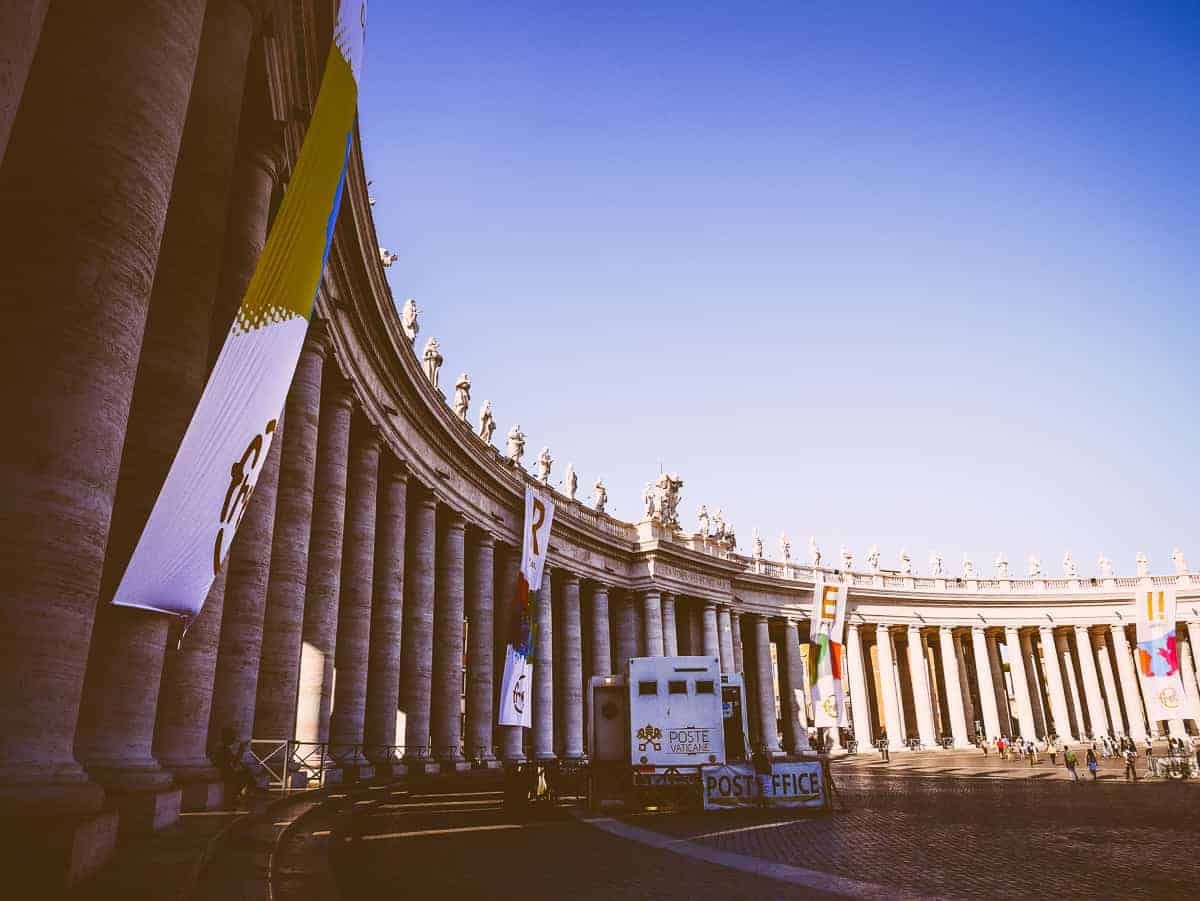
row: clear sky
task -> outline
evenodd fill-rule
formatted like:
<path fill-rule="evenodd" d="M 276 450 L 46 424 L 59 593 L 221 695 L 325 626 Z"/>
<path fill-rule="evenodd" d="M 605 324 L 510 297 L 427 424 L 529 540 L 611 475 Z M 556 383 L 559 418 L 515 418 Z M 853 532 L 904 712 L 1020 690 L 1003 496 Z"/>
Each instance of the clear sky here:
<path fill-rule="evenodd" d="M 683 525 L 694 529 L 697 504 L 723 508 L 745 550 L 756 526 L 771 556 L 786 529 L 799 559 L 811 534 L 830 560 L 845 542 L 859 561 L 874 542 L 890 567 L 904 545 L 921 573 L 937 548 L 955 573 L 966 551 L 983 574 L 1001 549 L 1019 574 L 1032 551 L 1055 576 L 1068 549 L 1089 576 L 1102 550 L 1128 575 L 1140 549 L 1162 573 L 1177 543 L 1200 570 L 1200 262 L 1200 5 L 1143 3 L 1015 4 L 599 3 L 411 4 L 372 2 L 360 111 L 380 241 L 400 256 L 387 274 L 397 303 L 413 295 L 422 309 L 420 341 L 436 335 L 444 353 L 443 385 L 466 369 L 474 384 L 471 418 L 491 398 L 502 437 L 518 421 L 528 436 L 526 465 L 548 444 L 557 482 L 568 460 L 579 473 L 581 497 L 603 476 L 614 516 L 639 519 L 642 486 L 663 468 L 684 478 Z"/>

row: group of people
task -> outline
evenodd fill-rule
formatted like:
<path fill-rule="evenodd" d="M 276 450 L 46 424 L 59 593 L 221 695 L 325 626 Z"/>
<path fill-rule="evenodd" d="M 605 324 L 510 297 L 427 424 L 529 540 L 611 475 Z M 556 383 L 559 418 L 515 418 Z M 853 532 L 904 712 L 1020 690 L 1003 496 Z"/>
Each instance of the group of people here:
<path fill-rule="evenodd" d="M 992 741 L 980 738 L 977 743 L 985 757 L 993 747 L 1002 759 L 1027 760 L 1030 766 L 1038 765 L 1041 752 L 1049 757 L 1051 765 L 1057 765 L 1058 755 L 1062 755 L 1064 765 L 1075 781 L 1079 781 L 1079 752 L 1063 743 L 1054 735 L 1045 740 L 1007 739 L 1002 737 Z M 1114 737 L 1105 735 L 1082 745 L 1083 762 L 1093 779 L 1098 780 L 1099 760 L 1116 758 L 1124 762 L 1124 776 L 1127 781 L 1138 781 L 1136 765 L 1139 752 L 1137 743 L 1128 736 Z M 1189 758 L 1194 751 L 1197 769 L 1200 769 L 1200 742 L 1195 743 L 1191 750 L 1183 739 L 1171 737 L 1168 741 L 1168 757 L 1175 759 Z M 1150 775 L 1158 775 L 1151 739 L 1145 738 L 1146 771 Z"/>

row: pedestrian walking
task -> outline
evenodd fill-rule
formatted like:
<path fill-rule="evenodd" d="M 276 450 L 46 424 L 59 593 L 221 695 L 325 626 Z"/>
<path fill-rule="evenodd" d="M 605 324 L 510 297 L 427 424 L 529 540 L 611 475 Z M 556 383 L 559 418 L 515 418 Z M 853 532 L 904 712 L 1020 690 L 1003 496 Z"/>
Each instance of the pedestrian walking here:
<path fill-rule="evenodd" d="M 1006 751 L 1006 744 L 1002 736 L 996 740 L 996 745 L 998 754 L 1002 760 L 1007 760 Z"/>
<path fill-rule="evenodd" d="M 1037 742 L 1032 740 L 1029 744 L 1030 758 L 1030 765 L 1033 766 L 1038 765 L 1039 761 Z"/>
<path fill-rule="evenodd" d="M 881 730 L 879 741 L 877 746 L 881 756 L 881 762 L 890 762 L 889 742 L 886 729 Z"/>
<path fill-rule="evenodd" d="M 1047 747 L 1047 752 L 1051 760 L 1053 766 L 1057 766 L 1057 747 L 1054 740 L 1049 740 Z"/>
<path fill-rule="evenodd" d="M 1098 778 L 1097 772 L 1098 768 L 1098 761 L 1095 753 L 1093 749 L 1089 748 L 1086 755 L 1086 765 L 1092 776 L 1095 782 Z"/>
<path fill-rule="evenodd" d="M 982 736 L 979 741 L 979 746 L 981 749 L 984 756 L 987 757 L 988 755 L 988 745 L 989 743 L 987 739 Z M 1200 749 L 1198 749 L 1198 760 L 1200 760 Z"/>
<path fill-rule="evenodd" d="M 1069 747 L 1064 750 L 1064 765 L 1070 773 L 1073 780 L 1078 783 L 1077 765 L 1078 761 L 1075 752 Z"/>
<path fill-rule="evenodd" d="M 1136 754 L 1133 749 L 1128 748 L 1124 751 L 1125 771 L 1125 775 L 1126 781 L 1137 782 L 1136 765 Z"/>

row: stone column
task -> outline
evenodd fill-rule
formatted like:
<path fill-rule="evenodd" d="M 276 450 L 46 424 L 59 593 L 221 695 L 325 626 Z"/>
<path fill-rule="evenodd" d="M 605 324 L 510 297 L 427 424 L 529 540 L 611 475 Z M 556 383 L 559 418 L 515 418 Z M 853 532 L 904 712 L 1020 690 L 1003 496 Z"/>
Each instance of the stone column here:
<path fill-rule="evenodd" d="M 702 622 L 703 626 L 702 641 L 702 652 L 704 656 L 715 657 L 719 659 L 720 650 L 716 608 L 712 602 L 703 602 L 702 611 Z"/>
<path fill-rule="evenodd" d="M 1020 737 L 1029 740 L 1036 739 L 1037 733 L 1033 715 L 1020 634 L 1016 627 L 1005 627 L 1005 642 L 1009 658 L 1009 672 L 1012 677 Z"/>
<path fill-rule="evenodd" d="M 1026 631 L 1019 634 L 1021 655 L 1024 663 L 1027 689 L 1030 697 L 1031 709 L 1036 736 L 1044 737 L 1049 734 L 1040 678 L 1037 665 L 1037 656 L 1033 648 L 1031 632 Z"/>
<path fill-rule="evenodd" d="M 919 627 L 910 625 L 907 629 L 907 646 L 910 678 L 912 682 L 913 699 L 920 741 L 927 748 L 939 747 L 934 728 L 925 658 Z"/>
<path fill-rule="evenodd" d="M 1052 626 L 1040 626 L 1039 631 L 1040 643 L 1043 650 L 1043 656 L 1053 727 L 1051 731 L 1063 742 L 1072 743 L 1077 740 L 1072 734 L 1066 691 L 1064 686 L 1054 630 Z"/>
<path fill-rule="evenodd" d="M 1097 657 L 1099 671 L 1104 693 L 1104 698 L 1113 735 L 1124 734 L 1125 730 L 1121 707 L 1117 692 L 1115 676 L 1106 643 L 1105 631 L 1091 634 Z"/>
<path fill-rule="evenodd" d="M 718 622 L 721 668 L 722 674 L 732 674 L 735 670 L 735 666 L 731 617 L 729 607 L 721 606 L 718 610 Z"/>
<path fill-rule="evenodd" d="M 1197 684 L 1196 671 L 1193 659 L 1195 645 L 1192 643 L 1191 624 L 1189 624 L 1188 634 L 1179 636 L 1179 643 L 1178 654 L 1182 679 L 1184 683 L 1185 693 L 1192 716 L 1186 718 L 1200 728 L 1200 692 Z M 1111 666 L 1109 666 L 1105 684 L 1107 692 L 1108 686 L 1107 678 L 1111 678 Z M 1106 655 L 1101 663 L 1107 663 Z M 1200 632 L 1200 623 L 1196 628 Z M 1105 667 L 1102 665 L 1102 674 Z M 1120 719 L 1118 714 L 1116 721 Z"/>
<path fill-rule="evenodd" d="M 678 639 L 676 622 L 675 605 L 676 596 L 671 593 L 661 592 L 661 609 L 664 656 L 678 656 Z"/>
<path fill-rule="evenodd" d="M 542 583 L 535 600 L 535 623 L 533 683 L 532 690 L 533 753 L 536 760 L 550 760 L 555 758 L 554 747 L 554 687 L 553 683 L 554 665 L 553 659 L 552 578 L 548 565 L 544 571 Z"/>
<path fill-rule="evenodd" d="M 776 718 L 774 684 L 770 653 L 769 619 L 765 616 L 758 614 L 755 618 L 756 657 L 758 700 L 761 736 L 767 752 L 773 756 L 778 756 L 781 752 Z"/>
<path fill-rule="evenodd" d="M 784 722 L 785 746 L 788 752 L 794 754 L 810 750 L 807 727 L 806 690 L 807 681 L 801 656 L 798 632 L 796 622 L 785 618 L 779 665 L 781 678 L 784 683 L 782 709 Z"/>
<path fill-rule="evenodd" d="M 943 626 L 939 628 L 939 647 L 941 656 L 951 731 L 956 749 L 970 747 L 970 743 L 962 696 L 953 631 L 951 627 Z"/>
<path fill-rule="evenodd" d="M 496 700 L 498 713 L 502 700 L 499 695 L 499 685 L 503 676 L 503 669 L 515 614 L 514 609 L 520 564 L 520 548 L 503 545 L 499 554 L 498 581 L 496 590 L 497 656 Z M 497 724 L 495 735 L 502 759 L 506 761 L 520 761 L 524 759 L 523 741 L 525 729 L 520 726 L 501 726 Z"/>
<path fill-rule="evenodd" d="M 405 567 L 404 604 L 401 658 L 400 709 L 404 716 L 404 762 L 411 770 L 423 770 L 427 762 L 430 736 L 431 685 L 433 677 L 433 654 L 435 551 L 437 541 L 436 496 L 423 489 L 420 494 L 410 490 Z"/>
<path fill-rule="evenodd" d="M 878 663 L 880 671 L 880 685 L 883 703 L 884 719 L 883 727 L 888 733 L 889 744 L 902 749 L 905 731 L 901 713 L 900 700 L 896 687 L 894 672 L 895 665 L 891 640 L 888 626 L 884 624 L 876 624 L 876 635 Z"/>
<path fill-rule="evenodd" d="M 600 584 L 594 584 L 592 588 L 591 602 L 592 624 L 590 676 L 606 676 L 612 674 L 612 658 L 610 642 L 609 609 L 609 600 L 608 587 Z"/>
<path fill-rule="evenodd" d="M 1016 737 L 1013 732 L 1013 713 L 1010 706 L 999 647 L 999 636 L 994 633 L 987 636 L 987 647 L 991 674 L 993 679 L 993 689 L 1001 721 L 1001 728 L 1004 734 L 1010 737 Z"/>
<path fill-rule="evenodd" d="M 578 575 L 563 571 L 562 576 L 562 589 L 561 608 L 563 620 L 561 624 L 562 678 L 562 709 L 564 716 L 564 758 L 577 759 L 584 757 L 583 728 L 583 706 L 582 634 Z"/>
<path fill-rule="evenodd" d="M 986 738 L 993 741 L 1002 735 L 999 719 L 989 649 L 986 634 L 983 627 L 973 626 L 971 630 L 973 653 Z"/>
<path fill-rule="evenodd" d="M 461 726 L 463 655 L 463 627 L 465 603 L 464 576 L 464 561 L 465 519 L 456 511 L 447 511 L 443 528 L 439 530 L 436 554 L 436 601 L 433 629 L 433 654 L 432 715 L 433 751 L 443 770 L 454 770 L 464 761 L 461 745 Z"/>
<path fill-rule="evenodd" d="M 642 607 L 645 632 L 645 655 L 651 657 L 664 655 L 663 628 L 660 598 L 659 591 L 651 589 L 642 592 Z"/>
<path fill-rule="evenodd" d="M 1188 635 L 1189 644 L 1193 659 L 1193 670 L 1199 674 L 1200 672 L 1200 622 L 1187 622 L 1186 627 Z M 1200 690 L 1200 674 L 1196 680 L 1198 690 Z M 1200 713 L 1200 707 L 1198 707 L 1196 712 Z M 1200 727 L 1200 722 L 1196 724 Z"/>
<path fill-rule="evenodd" d="M 238 740 L 253 738 L 256 694 L 264 635 L 264 621 L 276 508 L 277 490 L 283 441 L 281 422 L 277 426 L 264 466 L 257 480 L 249 505 L 230 552 L 227 567 L 225 598 L 212 691 L 212 702 L 208 726 L 208 747 L 216 745 L 224 728 L 232 728 Z"/>
<path fill-rule="evenodd" d="M 741 627 L 740 613 L 736 611 L 730 610 L 732 650 L 733 648 L 734 673 L 745 674 Z"/>
<path fill-rule="evenodd" d="M 866 751 L 873 742 L 873 738 L 871 726 L 869 693 L 863 655 L 863 650 L 859 624 L 847 623 L 846 648 L 854 736 L 859 746 L 860 751 Z"/>
<path fill-rule="evenodd" d="M 350 451 L 338 617 L 335 661 L 337 676 L 333 686 L 333 702 L 330 725 L 330 751 L 344 763 L 365 764 L 366 758 L 362 755 L 369 662 L 377 514 L 378 477 L 381 439 L 375 426 L 362 419 L 354 424 Z"/>
<path fill-rule="evenodd" d="M 387 766 L 389 770 L 394 761 L 393 745 L 397 744 L 397 716 L 399 696 L 400 661 L 405 575 L 405 549 L 407 529 L 407 466 L 386 452 L 380 463 L 376 524 L 370 636 L 370 648 L 363 744 L 365 756 L 378 767 Z"/>
<path fill-rule="evenodd" d="M 1106 718 L 1088 626 L 1076 625 L 1075 630 L 1076 645 L 1088 714 L 1089 736 L 1094 739 L 1099 737 L 1107 731 Z"/>
<path fill-rule="evenodd" d="M 1074 655 L 1070 645 L 1070 636 L 1065 632 L 1055 633 L 1055 645 L 1061 665 L 1060 669 L 1064 672 L 1067 692 L 1067 699 L 1070 705 L 1069 712 L 1074 715 L 1075 731 L 1080 740 L 1085 739 L 1087 735 L 1087 727 L 1084 717 L 1084 710 L 1079 693 L 1074 660 Z"/>
<path fill-rule="evenodd" d="M 622 590 L 617 600 L 615 611 L 616 675 L 626 675 L 628 670 L 628 662 L 631 657 L 637 656 L 635 622 L 638 616 L 633 604 L 633 599 L 630 592 Z"/>
<path fill-rule="evenodd" d="M 1123 625 L 1111 625 L 1110 632 L 1120 680 L 1123 700 L 1129 727 L 1129 737 L 1141 742 L 1147 737 L 1145 712 L 1140 692 L 1136 671 Z"/>
<path fill-rule="evenodd" d="M 23 91 L 39 40 L 49 0 L 14 0 L 0 7 L 0 160 L 2 160 Z"/>
<path fill-rule="evenodd" d="M 338 607 L 346 507 L 346 490 L 350 432 L 354 403 L 352 388 L 331 362 L 326 365 L 321 403 L 306 594 L 304 610 L 295 739 L 302 742 L 328 742 L 336 654 Z"/>
<path fill-rule="evenodd" d="M 966 661 L 963 634 L 955 634 L 953 638 L 954 649 L 959 677 L 959 690 L 964 709 L 964 714 L 968 727 L 969 740 L 973 740 L 975 733 L 975 724 L 977 716 L 983 715 L 975 710 L 971 688 L 969 669 Z"/>
<path fill-rule="evenodd" d="M 309 328 L 286 401 L 276 505 L 262 635 L 262 647 L 254 709 L 254 738 L 284 741 L 294 737 L 301 642 L 311 531 L 320 403 L 324 364 L 329 348 L 326 324 L 315 319 Z"/>
<path fill-rule="evenodd" d="M 468 625 L 466 721 L 466 756 L 473 761 L 491 762 L 495 759 L 492 746 L 493 696 L 493 618 L 495 570 L 494 560 L 495 538 L 489 533 L 482 531 L 472 537 L 466 560 L 465 602 Z"/>

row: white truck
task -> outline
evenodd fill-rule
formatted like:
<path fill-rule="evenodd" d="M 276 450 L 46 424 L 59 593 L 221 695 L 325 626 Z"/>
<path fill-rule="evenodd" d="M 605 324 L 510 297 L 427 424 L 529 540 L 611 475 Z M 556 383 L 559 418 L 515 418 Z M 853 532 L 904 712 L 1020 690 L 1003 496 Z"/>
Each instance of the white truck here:
<path fill-rule="evenodd" d="M 588 695 L 589 745 L 592 801 L 631 796 L 642 803 L 699 799 L 701 766 L 748 761 L 749 751 L 743 680 L 738 674 L 721 674 L 718 657 L 707 656 L 631 658 L 626 674 L 591 678 Z"/>

